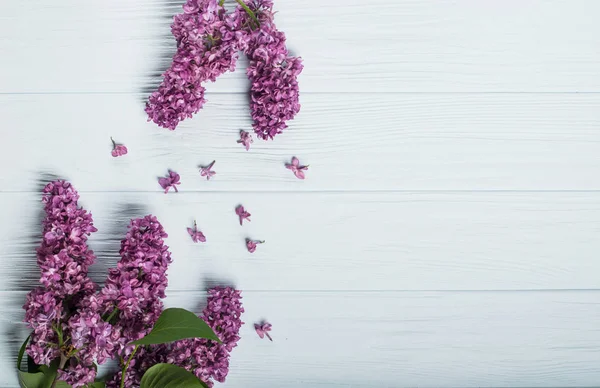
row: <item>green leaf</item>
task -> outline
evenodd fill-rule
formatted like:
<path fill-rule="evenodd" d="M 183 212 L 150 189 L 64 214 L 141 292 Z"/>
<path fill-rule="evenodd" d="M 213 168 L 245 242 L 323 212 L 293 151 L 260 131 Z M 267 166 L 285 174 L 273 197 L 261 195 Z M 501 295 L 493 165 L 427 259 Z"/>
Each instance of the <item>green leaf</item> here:
<path fill-rule="evenodd" d="M 21 365 L 22 359 L 27 345 L 31 337 L 31 335 L 29 335 L 24 342 L 21 347 L 18 354 L 17 363 L 17 369 L 19 370 Z"/>
<path fill-rule="evenodd" d="M 105 388 L 106 386 L 107 385 L 103 382 L 97 382 L 93 383 L 93 384 L 88 387 L 90 388 Z"/>
<path fill-rule="evenodd" d="M 40 366 L 34 362 L 34 361 L 28 354 L 27 356 L 27 372 L 32 373 L 34 373 L 39 372 L 39 368 Z"/>
<path fill-rule="evenodd" d="M 42 365 L 39 368 L 40 372 L 33 373 L 18 371 L 19 383 L 21 388 L 50 388 L 55 379 L 56 379 L 59 359 L 57 359 L 52 362 L 50 366 Z M 55 386 L 55 388 L 72 388 L 68 383 L 59 381 Z"/>
<path fill-rule="evenodd" d="M 170 308 L 163 311 L 149 334 L 143 338 L 132 343 L 138 345 L 146 345 L 166 343 L 188 338 L 204 338 L 214 340 L 220 343 L 221 342 L 211 328 L 201 319 L 191 312 L 181 308 Z"/>
<path fill-rule="evenodd" d="M 208 388 L 206 384 L 201 381 L 193 374 L 182 368 L 171 364 L 160 363 L 153 366 L 146 371 L 141 380 L 140 388 Z"/>
<path fill-rule="evenodd" d="M 40 388 L 50 388 L 52 384 L 57 377 L 58 373 L 58 366 L 60 362 L 60 358 L 57 358 L 50 363 L 50 366 L 42 365 L 40 366 L 40 370 L 44 376 L 44 380 Z M 67 388 L 64 386 L 59 386 L 57 382 L 56 388 Z"/>
<path fill-rule="evenodd" d="M 41 388 L 45 378 L 44 374 L 40 372 L 36 373 L 31 373 L 25 372 L 18 370 L 18 376 L 19 384 L 21 388 Z"/>

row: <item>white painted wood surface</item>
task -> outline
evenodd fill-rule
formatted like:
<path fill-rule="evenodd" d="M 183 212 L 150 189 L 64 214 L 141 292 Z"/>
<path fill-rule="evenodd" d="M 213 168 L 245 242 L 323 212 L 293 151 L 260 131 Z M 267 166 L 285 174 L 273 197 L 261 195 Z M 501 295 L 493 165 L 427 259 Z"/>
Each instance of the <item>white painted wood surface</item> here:
<path fill-rule="evenodd" d="M 30 191 L 40 173 L 51 172 L 73 180 L 81 191 L 161 191 L 156 178 L 171 168 L 182 175 L 181 191 L 357 191 L 430 190 L 600 190 L 600 94 L 497 94 L 453 95 L 407 94 L 335 95 L 309 94 L 302 97 L 303 109 L 286 133 L 269 142 L 255 141 L 249 153 L 236 143 L 240 129 L 250 129 L 246 95 L 213 94 L 203 111 L 195 119 L 182 123 L 176 132 L 162 131 L 146 121 L 141 95 L 0 95 L 0 114 L 6 126 L 15 129 L 4 136 L 4 147 L 19 150 L 19 168 L 3 172 L 9 182 L 0 191 Z M 311 166 L 307 181 L 298 181 L 284 166 L 294 154 Z M 105 157 L 111 150 L 110 136 L 127 144 L 133 157 L 115 159 Z M 197 166 L 216 160 L 217 177 L 209 182 L 200 178 Z M 55 152 L 51 158 L 36 147 L 37 141 L 54 150 L 68 148 L 68 153 Z M 9 166 L 17 155 L 8 151 L 0 154 L 0 163 Z"/>
<path fill-rule="evenodd" d="M 600 332 L 597 323 L 600 319 L 598 291 L 472 292 L 301 292 L 248 291 L 243 294 L 246 325 L 242 326 L 240 346 L 232 353 L 231 371 L 225 386 L 237 388 L 280 387 L 380 387 L 421 386 L 425 387 L 456 386 L 474 387 L 487 386 L 546 387 L 550 381 L 554 386 L 591 386 L 600 379 L 599 361 Z M 195 309 L 205 296 L 196 292 L 175 292 L 168 299 L 168 305 Z M 273 322 L 273 343 L 260 340 L 249 323 L 266 316 Z M 2 302 L 25 297 L 23 293 L 0 293 Z M 22 315 L 20 310 L 12 308 L 4 316 L 16 320 Z"/>
<path fill-rule="evenodd" d="M 597 16 L 600 12 L 600 3 L 595 0 L 508 0 L 500 1 L 392 0 L 340 0 L 325 2 L 318 0 L 281 0 L 276 3 L 277 23 L 287 34 L 291 50 L 306 59 L 306 69 L 301 78 L 303 92 L 513 92 L 597 92 L 600 86 L 600 37 L 597 31 Z M 79 0 L 45 0 L 13 1 L 4 0 L 0 6 L 0 38 L 2 42 L 3 62 L 11 69 L 18 69 L 25 76 L 16 78 L 14 72 L 1 72 L 0 77 L 0 92 L 87 93 L 114 93 L 133 92 L 155 81 L 148 76 L 158 72 L 157 61 L 170 54 L 174 44 L 169 28 L 171 14 L 179 11 L 180 0 L 122 0 L 89 1 L 83 6 Z M 225 77 L 209 87 L 209 91 L 246 92 L 243 71 Z"/>
<path fill-rule="evenodd" d="M 99 231 L 89 240 L 100 260 L 91 275 L 101 282 L 106 268 L 116 262 L 118 246 L 130 217 L 153 213 L 164 223 L 175 261 L 169 271 L 168 305 L 196 308 L 207 285 L 231 282 L 244 291 L 246 312 L 241 344 L 234 352 L 227 387 L 442 387 L 597 386 L 600 380 L 600 286 L 597 255 L 600 250 L 600 31 L 597 19 L 600 3 L 594 0 L 512 1 L 438 0 L 358 1 L 275 0 L 278 24 L 287 34 L 291 50 L 306 59 L 301 81 L 301 111 L 286 133 L 272 142 L 255 142 L 249 153 L 235 143 L 240 129 L 250 128 L 243 67 L 208 86 L 206 107 L 192 120 L 186 121 L 174 132 L 162 131 L 146 121 L 142 104 L 152 85 L 156 85 L 173 49 L 168 23 L 182 2 L 173 0 L 35 1 L 0 1 L 0 162 L 3 166 L 0 190 L 0 363 L 13 363 L 19 341 L 27 335 L 22 323 L 24 293 L 35 281 L 35 248 L 39 242 L 40 184 L 55 176 L 69 179 L 81 193 L 81 203 L 92 212 Z M 163 195 L 155 179 L 171 168 L 182 175 L 181 193 Z M 311 165 L 307 181 L 298 181 L 282 165 L 294 155 Z M 275 342 L 259 341 L 251 325 L 264 317 L 273 322 Z M 193 245 L 185 230 L 196 219 L 209 242 Z M 253 213 L 252 222 L 241 228 L 232 209 L 241 202 Z M 110 156 L 110 136 L 127 145 L 131 154 L 117 160 Z M 198 166 L 216 160 L 217 177 L 209 182 L 199 178 Z M 244 250 L 244 237 L 268 240 L 253 256 Z M 8 368 L 0 373 L 0 387 L 16 387 L 16 378 Z"/>

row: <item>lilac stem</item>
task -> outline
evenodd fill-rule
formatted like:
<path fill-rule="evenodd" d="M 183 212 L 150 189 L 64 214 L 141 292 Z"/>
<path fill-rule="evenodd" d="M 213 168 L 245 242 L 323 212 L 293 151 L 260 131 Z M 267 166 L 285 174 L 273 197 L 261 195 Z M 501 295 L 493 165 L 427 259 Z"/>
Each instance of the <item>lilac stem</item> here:
<path fill-rule="evenodd" d="M 116 306 L 115 308 L 108 317 L 108 318 L 103 321 L 108 322 L 110 323 L 111 320 L 119 310 Z"/>
<path fill-rule="evenodd" d="M 59 370 L 63 369 L 68 359 L 64 354 L 61 354 L 61 359 L 59 364 L 58 369 Z M 51 386 L 51 388 L 55 388 L 58 381 L 58 373 L 57 373 Z"/>
<path fill-rule="evenodd" d="M 255 14 L 244 2 L 243 0 L 236 0 L 236 1 L 245 11 L 253 20 L 257 25 L 258 26 L 260 26 L 260 23 Z"/>
<path fill-rule="evenodd" d="M 126 372 L 130 363 L 133 358 L 139 347 L 139 345 L 136 345 L 128 360 L 127 361 L 122 370 L 122 374 L 120 388 L 124 388 Z"/>

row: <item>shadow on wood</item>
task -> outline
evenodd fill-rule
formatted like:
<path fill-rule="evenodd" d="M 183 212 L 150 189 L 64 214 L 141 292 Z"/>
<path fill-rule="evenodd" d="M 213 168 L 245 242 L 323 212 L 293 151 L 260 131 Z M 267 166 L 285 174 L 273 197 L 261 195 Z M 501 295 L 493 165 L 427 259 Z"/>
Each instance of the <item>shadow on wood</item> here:
<path fill-rule="evenodd" d="M 90 267 L 89 276 L 92 280 L 101 287 L 104 285 L 109 268 L 115 267 L 120 258 L 119 252 L 121 245 L 121 240 L 123 240 L 127 232 L 129 226 L 132 219 L 139 218 L 146 216 L 149 212 L 146 206 L 140 204 L 126 203 L 117 206 L 117 210 L 112 218 L 113 221 L 110 227 L 106 232 L 107 237 L 100 241 L 96 240 L 91 244 L 93 248 L 100 247 L 93 250 L 96 255 L 96 263 Z"/>
<path fill-rule="evenodd" d="M 160 42 L 159 47 L 160 52 L 153 62 L 153 64 L 144 78 L 143 85 L 140 90 L 141 96 L 141 102 L 145 104 L 150 94 L 158 88 L 162 81 L 163 72 L 171 65 L 172 58 L 176 51 L 176 43 L 174 37 L 172 36 L 170 27 L 175 14 L 182 12 L 182 7 L 183 1 L 177 0 L 165 0 L 162 3 L 158 12 L 153 19 L 151 24 L 154 31 L 158 32 L 156 39 Z"/>

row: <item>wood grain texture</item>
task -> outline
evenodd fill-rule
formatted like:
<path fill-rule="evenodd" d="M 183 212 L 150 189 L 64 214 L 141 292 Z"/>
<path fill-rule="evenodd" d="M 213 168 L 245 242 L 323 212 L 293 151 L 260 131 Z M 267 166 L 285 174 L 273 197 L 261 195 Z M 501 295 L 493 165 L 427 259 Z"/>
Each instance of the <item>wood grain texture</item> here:
<path fill-rule="evenodd" d="M 301 91 L 306 92 L 524 92 L 600 92 L 600 44 L 596 16 L 600 11 L 600 2 L 592 0 L 516 0 L 489 2 L 470 0 L 449 1 L 441 0 L 359 1 L 280 0 L 276 2 L 278 27 L 287 33 L 290 51 L 305 58 L 306 68 L 301 79 Z M 5 71 L 0 74 L 0 92 L 5 93 L 115 93 L 149 91 L 160 79 L 160 73 L 167 67 L 175 46 L 169 27 L 173 14 L 180 12 L 181 1 L 164 0 L 94 1 L 60 0 L 8 1 L 0 2 L 0 51 Z M 245 92 L 247 88 L 244 71 L 226 75 L 208 88 L 210 92 Z"/>
<path fill-rule="evenodd" d="M 91 246 L 100 256 L 94 279 L 103 281 L 108 266 L 114 266 L 118 258 L 118 250 L 130 218 L 154 213 L 165 226 L 174 261 L 169 270 L 172 290 L 202 290 L 207 279 L 213 278 L 230 280 L 246 291 L 265 290 L 496 290 L 559 289 L 600 289 L 597 254 L 600 250 L 600 197 L 595 193 L 355 193 L 351 194 L 303 193 L 183 193 L 166 195 L 159 193 L 83 193 L 80 203 L 93 213 L 98 232 L 91 237 Z M 9 280 L 3 288 L 7 291 L 21 284 L 29 285 L 38 273 L 35 269 L 35 248 L 39 243 L 40 227 L 32 222 L 41 208 L 38 194 L 2 193 L 0 198 L 5 219 L 13 220 L 22 217 L 26 222 L 0 223 L 0 276 Z M 207 244 L 193 244 L 185 228 L 192 226 L 195 218 L 207 238 Z M 233 209 L 242 202 L 252 214 L 252 221 L 241 228 Z M 244 242 L 246 237 L 267 241 L 253 254 L 247 253 Z"/>
<path fill-rule="evenodd" d="M 7 167 L 18 161 L 19 168 L 4 169 L 5 182 L 0 191 L 30 191 L 41 173 L 46 172 L 70 178 L 81 191 L 162 191 L 156 180 L 170 168 L 182 174 L 181 191 L 294 191 L 489 190 L 600 190 L 600 95 L 372 95 L 368 97 L 349 95 L 308 95 L 303 98 L 303 109 L 287 132 L 268 142 L 256 140 L 248 153 L 237 142 L 240 128 L 249 130 L 251 124 L 246 99 L 241 95 L 212 95 L 205 108 L 191 120 L 185 122 L 173 133 L 146 122 L 139 95 L 36 95 L 0 96 L 0 115 L 6 129 L 1 136 L 4 152 L 0 153 L 0 163 Z M 311 166 L 306 181 L 299 181 L 284 166 L 294 154 Z M 118 159 L 110 157 L 111 136 L 129 146 L 130 154 Z M 200 178 L 197 166 L 216 160 L 217 177 L 209 182 Z"/>
<path fill-rule="evenodd" d="M 600 319 L 599 291 L 539 292 L 246 292 L 243 300 L 246 311 L 239 346 L 232 352 L 231 371 L 224 386 L 229 388 L 280 387 L 393 387 L 408 386 L 431 387 L 466 387 L 499 386 L 506 387 L 595 386 L 600 379 L 599 363 L 600 331 L 597 324 Z M 24 298 L 24 293 L 2 292 L 0 296 L 3 305 L 11 305 L 2 313 L 1 330 L 18 332 L 22 339 L 27 335 L 19 321 L 23 315 L 20 304 Z M 205 297 L 202 292 L 168 292 L 167 305 L 197 310 Z M 273 325 L 273 342 L 258 339 L 251 324 L 267 317 Z M 15 359 L 17 344 L 0 347 L 0 360 L 5 365 Z M 1 373 L 0 387 L 15 387 L 16 381 L 12 374 Z"/>

